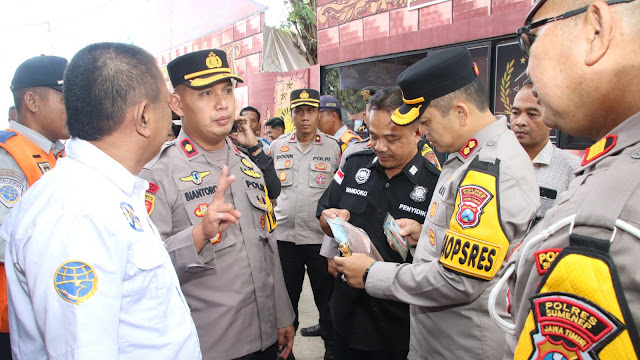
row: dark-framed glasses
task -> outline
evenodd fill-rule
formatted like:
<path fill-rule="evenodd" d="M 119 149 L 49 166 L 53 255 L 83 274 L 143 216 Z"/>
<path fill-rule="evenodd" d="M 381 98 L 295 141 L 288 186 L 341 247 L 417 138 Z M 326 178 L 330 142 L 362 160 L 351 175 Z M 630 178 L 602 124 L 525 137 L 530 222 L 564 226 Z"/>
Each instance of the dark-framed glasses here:
<path fill-rule="evenodd" d="M 529 56 L 529 51 L 537 36 L 530 33 L 532 30 L 551 22 L 562 20 L 569 18 L 587 11 L 590 5 L 578 9 L 569 11 L 563 14 L 539 20 L 530 24 L 526 25 L 521 28 L 517 29 L 516 33 L 519 38 L 520 47 L 524 55 L 528 58 Z M 628 3 L 635 0 L 611 0 L 606 2 L 608 5 L 612 5 L 622 3 Z"/>

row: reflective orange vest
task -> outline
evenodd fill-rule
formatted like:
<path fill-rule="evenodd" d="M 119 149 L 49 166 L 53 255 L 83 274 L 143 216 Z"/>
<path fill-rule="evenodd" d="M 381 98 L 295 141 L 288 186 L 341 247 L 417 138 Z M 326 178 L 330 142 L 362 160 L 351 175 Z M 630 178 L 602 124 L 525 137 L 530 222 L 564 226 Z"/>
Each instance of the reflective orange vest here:
<path fill-rule="evenodd" d="M 9 129 L 0 132 L 0 147 L 7 151 L 11 155 L 23 172 L 27 180 L 30 187 L 46 172 L 55 166 L 57 158 L 64 156 L 64 150 L 57 155 L 52 152 L 46 153 L 38 146 L 21 134 Z M 7 286 L 4 263 L 0 263 L 0 332 L 9 333 L 8 309 Z"/>
<path fill-rule="evenodd" d="M 342 142 L 341 146 L 343 153 L 346 148 L 351 140 L 355 138 L 359 141 L 362 141 L 362 139 L 359 135 L 354 132 L 350 130 L 347 130 L 340 136 L 339 140 Z"/>

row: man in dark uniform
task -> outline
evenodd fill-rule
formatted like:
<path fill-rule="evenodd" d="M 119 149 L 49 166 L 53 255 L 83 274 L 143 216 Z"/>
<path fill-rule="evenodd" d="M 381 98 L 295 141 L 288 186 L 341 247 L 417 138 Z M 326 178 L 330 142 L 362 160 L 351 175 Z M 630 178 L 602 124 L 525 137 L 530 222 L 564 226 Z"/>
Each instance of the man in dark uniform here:
<path fill-rule="evenodd" d="M 174 143 L 169 142 L 156 158 L 147 164 L 140 175 L 151 182 L 146 195 L 147 210 L 165 242 L 193 317 L 199 335 L 203 359 L 274 360 L 280 344 L 285 357 L 290 353 L 294 335 L 293 323 L 294 315 L 286 290 L 270 213 L 270 203 L 265 188 L 265 174 L 243 153 L 237 150 L 228 136 L 234 123 L 235 115 L 234 86 L 230 79 L 243 80 L 229 70 L 225 51 L 215 49 L 188 53 L 168 63 L 168 72 L 175 91 L 171 97 L 170 108 L 182 118 L 183 129 Z M 249 152 L 263 151 L 245 121 L 234 140 L 249 146 Z M 225 179 L 228 173 L 232 182 L 224 196 L 224 204 L 210 203 L 217 188 L 218 179 Z M 251 145 L 244 137 L 254 141 Z"/>
<path fill-rule="evenodd" d="M 365 230 L 385 261 L 398 263 L 411 262 L 411 254 L 404 259 L 390 247 L 384 234 L 383 224 L 388 213 L 396 219 L 410 219 L 421 224 L 426 216 L 430 199 L 436 185 L 440 171 L 419 153 L 416 143 L 420 138 L 418 121 L 402 126 L 391 123 L 391 114 L 402 105 L 402 93 L 399 87 L 380 89 L 369 101 L 371 111 L 369 131 L 371 147 L 351 155 L 319 202 L 317 212 L 322 227 L 328 236 L 332 234 L 323 215 L 331 217 L 339 216 L 356 226 Z M 395 301 L 375 299 L 362 290 L 349 287 L 339 275 L 336 279 L 331 307 L 336 333 L 336 359 L 406 359 L 409 345 L 409 305 Z M 328 238 L 333 248 L 338 247 L 333 238 Z"/>

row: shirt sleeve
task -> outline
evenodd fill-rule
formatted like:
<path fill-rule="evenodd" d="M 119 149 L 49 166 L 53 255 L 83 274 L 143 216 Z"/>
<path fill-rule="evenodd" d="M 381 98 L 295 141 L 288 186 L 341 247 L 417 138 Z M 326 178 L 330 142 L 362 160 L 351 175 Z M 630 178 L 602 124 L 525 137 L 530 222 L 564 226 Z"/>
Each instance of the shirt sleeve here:
<path fill-rule="evenodd" d="M 434 307 L 449 306 L 471 302 L 492 284 L 491 279 L 485 280 L 463 275 L 445 268 L 440 261 L 440 254 L 434 250 L 422 251 L 420 255 L 422 262 L 411 264 L 400 264 L 379 262 L 373 265 L 367 277 L 366 292 L 375 297 L 399 301 L 422 307 Z M 509 200 L 500 202 L 501 220 L 501 229 L 494 229 L 498 231 L 503 231 L 510 243 L 511 250 L 523 237 L 529 221 L 537 210 L 538 205 L 532 196 L 528 196 L 526 188 L 522 188 L 512 176 L 504 175 L 499 178 L 500 196 Z M 419 247 L 429 246 L 429 236 L 427 226 L 423 226 L 422 232 L 418 243 Z"/>
<path fill-rule="evenodd" d="M 22 248 L 13 250 L 17 275 L 24 292 L 28 293 L 38 330 L 44 338 L 47 352 L 50 358 L 69 359 L 114 359 L 118 357 L 118 332 L 122 299 L 122 281 L 125 276 L 128 260 L 128 247 L 117 235 L 88 216 L 71 216 L 65 215 L 53 221 L 39 221 Z"/>

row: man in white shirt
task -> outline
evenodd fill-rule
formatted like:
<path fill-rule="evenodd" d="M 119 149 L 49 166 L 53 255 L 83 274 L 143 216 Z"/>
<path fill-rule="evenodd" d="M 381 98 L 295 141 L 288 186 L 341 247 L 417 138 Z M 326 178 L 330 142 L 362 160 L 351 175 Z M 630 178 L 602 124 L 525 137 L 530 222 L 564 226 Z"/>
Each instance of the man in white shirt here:
<path fill-rule="evenodd" d="M 59 160 L 56 167 L 40 179 L 12 210 L 0 229 L 0 235 L 7 239 L 6 268 L 9 296 L 12 355 L 18 359 L 201 359 L 199 343 L 189 309 L 180 289 L 176 273 L 156 228 L 148 218 L 144 200 L 149 183 L 135 175 L 157 154 L 171 125 L 171 112 L 168 106 L 169 94 L 152 55 L 133 45 L 110 43 L 88 45 L 74 56 L 65 73 L 64 95 L 68 129 L 72 138 L 67 144 L 67 157 Z M 228 179 L 223 176 L 218 189 L 226 188 Z"/>
<path fill-rule="evenodd" d="M 567 190 L 574 177 L 573 171 L 580 165 L 580 158 L 576 155 L 558 148 L 551 142 L 549 137 L 551 128 L 544 124 L 542 108 L 533 93 L 533 84 L 528 80 L 515 96 L 510 117 L 510 125 L 518 141 L 530 157 L 534 167 L 540 191 L 540 198 L 541 206 L 537 214 L 543 216 L 554 204 L 559 194 Z"/>

